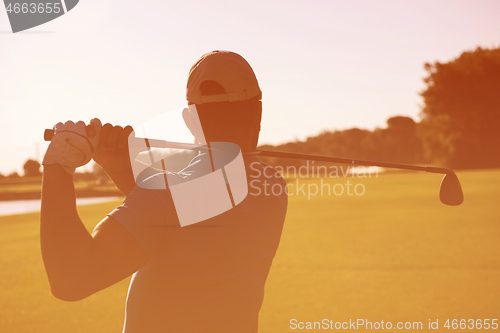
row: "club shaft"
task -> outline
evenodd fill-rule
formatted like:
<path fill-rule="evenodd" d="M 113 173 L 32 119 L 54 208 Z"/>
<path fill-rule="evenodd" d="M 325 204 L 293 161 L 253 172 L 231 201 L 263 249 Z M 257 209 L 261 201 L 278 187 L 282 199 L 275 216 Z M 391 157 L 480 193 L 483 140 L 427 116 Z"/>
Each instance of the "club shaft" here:
<path fill-rule="evenodd" d="M 375 161 L 356 159 L 334 157 L 315 155 L 284 152 L 263 150 L 257 150 L 248 154 L 269 157 L 286 158 L 304 160 L 318 161 L 335 163 L 348 164 L 359 166 L 373 166 L 389 168 L 412 170 L 443 174 L 452 173 L 453 171 L 446 168 L 423 166 L 419 166 Z"/>
<path fill-rule="evenodd" d="M 257 156 L 281 158 L 292 159 L 316 161 L 345 164 L 360 166 L 374 166 L 388 168 L 423 171 L 433 173 L 448 174 L 454 172 L 450 169 L 438 167 L 420 166 L 375 161 L 355 159 L 335 157 L 316 155 L 285 152 L 264 150 L 254 150 L 256 151 L 245 153 L 245 155 L 253 155 Z M 173 142 L 151 139 L 141 139 L 143 140 L 147 140 L 148 146 L 158 148 L 185 149 L 202 149 L 202 146 L 194 144 Z M 50 141 L 54 134 L 54 130 L 50 129 L 45 129 L 44 136 L 45 141 Z"/>

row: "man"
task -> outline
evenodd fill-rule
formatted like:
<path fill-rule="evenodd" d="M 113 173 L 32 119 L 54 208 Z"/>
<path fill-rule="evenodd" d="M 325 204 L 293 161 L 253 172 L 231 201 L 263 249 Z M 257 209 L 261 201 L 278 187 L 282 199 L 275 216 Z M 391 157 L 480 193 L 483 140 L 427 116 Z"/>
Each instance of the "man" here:
<path fill-rule="evenodd" d="M 148 178 L 136 187 L 126 141 L 133 128 L 107 125 L 101 126 L 99 119 L 93 119 L 88 127 L 82 122 L 55 125 L 55 134 L 44 158 L 44 177 L 42 190 L 41 233 L 42 255 L 53 294 L 58 298 L 69 301 L 80 300 L 133 274 L 128 295 L 124 332 L 257 332 L 258 315 L 263 299 L 265 282 L 278 245 L 286 212 L 287 199 L 285 189 L 278 195 L 265 196 L 263 189 L 257 193 L 251 191 L 242 202 L 226 212 L 192 225 L 181 228 L 170 189 L 147 189 L 147 184 L 167 175 L 161 173 Z M 257 145 L 261 115 L 261 92 L 252 69 L 240 55 L 226 51 L 215 51 L 203 55 L 192 67 L 188 78 L 187 95 L 188 104 L 196 107 L 203 134 L 195 127 L 195 115 L 187 109 L 182 113 L 186 123 L 198 142 L 233 142 L 245 152 L 253 151 Z M 88 162 L 91 157 L 102 166 L 118 187 L 128 198 L 98 224 L 91 235 L 87 232 L 77 213 L 72 175 L 76 167 Z M 243 158 L 248 182 L 252 181 L 252 188 L 268 186 L 287 186 L 275 170 L 250 155 Z M 214 169 L 210 154 L 196 156 L 181 173 L 168 175 L 189 181 L 211 173 Z"/>

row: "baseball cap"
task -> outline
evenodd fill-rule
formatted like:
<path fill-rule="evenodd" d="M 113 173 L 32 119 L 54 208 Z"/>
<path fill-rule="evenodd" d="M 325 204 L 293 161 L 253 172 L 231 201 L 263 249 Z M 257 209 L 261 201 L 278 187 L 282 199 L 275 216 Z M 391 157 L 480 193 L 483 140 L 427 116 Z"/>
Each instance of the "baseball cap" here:
<path fill-rule="evenodd" d="M 248 100 L 261 94 L 257 79 L 251 67 L 243 57 L 236 53 L 229 51 L 216 50 L 205 54 L 193 65 L 190 71 L 187 84 L 186 95 L 189 104 L 201 104 L 217 102 L 231 102 Z M 224 88 L 226 93 L 213 95 L 201 95 L 201 84 L 206 81 L 214 81 Z"/>

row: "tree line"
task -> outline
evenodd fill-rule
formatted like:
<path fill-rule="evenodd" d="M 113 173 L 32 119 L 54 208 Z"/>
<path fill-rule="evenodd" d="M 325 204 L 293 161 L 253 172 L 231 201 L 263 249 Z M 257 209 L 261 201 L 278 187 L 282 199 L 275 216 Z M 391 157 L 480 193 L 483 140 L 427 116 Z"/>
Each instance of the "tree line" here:
<path fill-rule="evenodd" d="M 419 123 L 409 117 L 395 116 L 387 119 L 387 128 L 369 130 L 354 128 L 337 131 L 324 131 L 303 141 L 295 141 L 276 146 L 264 145 L 258 148 L 263 149 L 310 154 L 314 154 L 412 164 L 433 164 L 458 169 L 487 168 L 500 168 L 500 48 L 478 48 L 472 51 L 463 52 L 460 56 L 446 63 L 427 63 L 423 66 L 428 75 L 423 79 L 426 87 L 420 94 L 424 101 Z M 25 176 L 40 176 L 40 162 L 30 159 L 23 166 Z M 301 165 L 302 162 L 275 158 L 265 158 L 272 165 Z M 16 171 L 7 177 L 19 177 Z M 96 173 L 101 175 L 103 171 L 96 169 Z"/>
<path fill-rule="evenodd" d="M 41 181 L 42 176 L 41 167 L 41 163 L 35 159 L 29 158 L 23 165 L 23 171 L 21 175 L 16 171 L 12 172 L 7 175 L 2 175 L 0 172 L 0 179 L 4 178 L 9 179 L 21 178 L 22 177 L 33 178 L 34 182 Z M 80 172 L 75 172 L 74 179 L 77 181 L 97 181 L 104 184 L 106 183 L 110 183 L 110 179 L 103 169 L 99 165 L 94 163 L 92 171 Z"/>
<path fill-rule="evenodd" d="M 420 94 L 424 100 L 420 122 L 415 122 L 411 117 L 395 116 L 387 119 L 387 128 L 370 131 L 356 128 L 339 131 L 326 131 L 302 141 L 291 142 L 276 146 L 261 146 L 262 149 L 363 159 L 377 160 L 397 163 L 420 164 L 433 164 L 457 169 L 500 168 L 500 48 L 485 49 L 477 48 L 476 50 L 463 52 L 460 56 L 446 63 L 436 62 L 432 64 L 428 63 L 424 65 L 427 75 L 424 79 L 426 87 Z M 301 162 L 270 158 L 269 163 L 283 165 L 300 164 Z"/>

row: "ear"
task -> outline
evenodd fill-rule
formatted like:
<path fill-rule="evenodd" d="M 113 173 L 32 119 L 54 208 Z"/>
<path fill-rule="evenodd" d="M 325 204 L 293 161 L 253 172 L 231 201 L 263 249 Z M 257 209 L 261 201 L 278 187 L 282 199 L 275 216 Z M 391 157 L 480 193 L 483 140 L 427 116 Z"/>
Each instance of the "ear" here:
<path fill-rule="evenodd" d="M 192 125 L 191 113 L 190 113 L 188 108 L 184 108 L 182 112 L 182 116 L 185 123 L 188 128 L 193 136 L 195 136 Z"/>
<path fill-rule="evenodd" d="M 193 111 L 187 108 L 184 108 L 182 112 L 182 116 L 185 123 L 188 128 L 195 139 L 195 143 L 203 145 L 207 145 L 204 137 L 203 130 L 200 123 L 196 109 Z"/>

